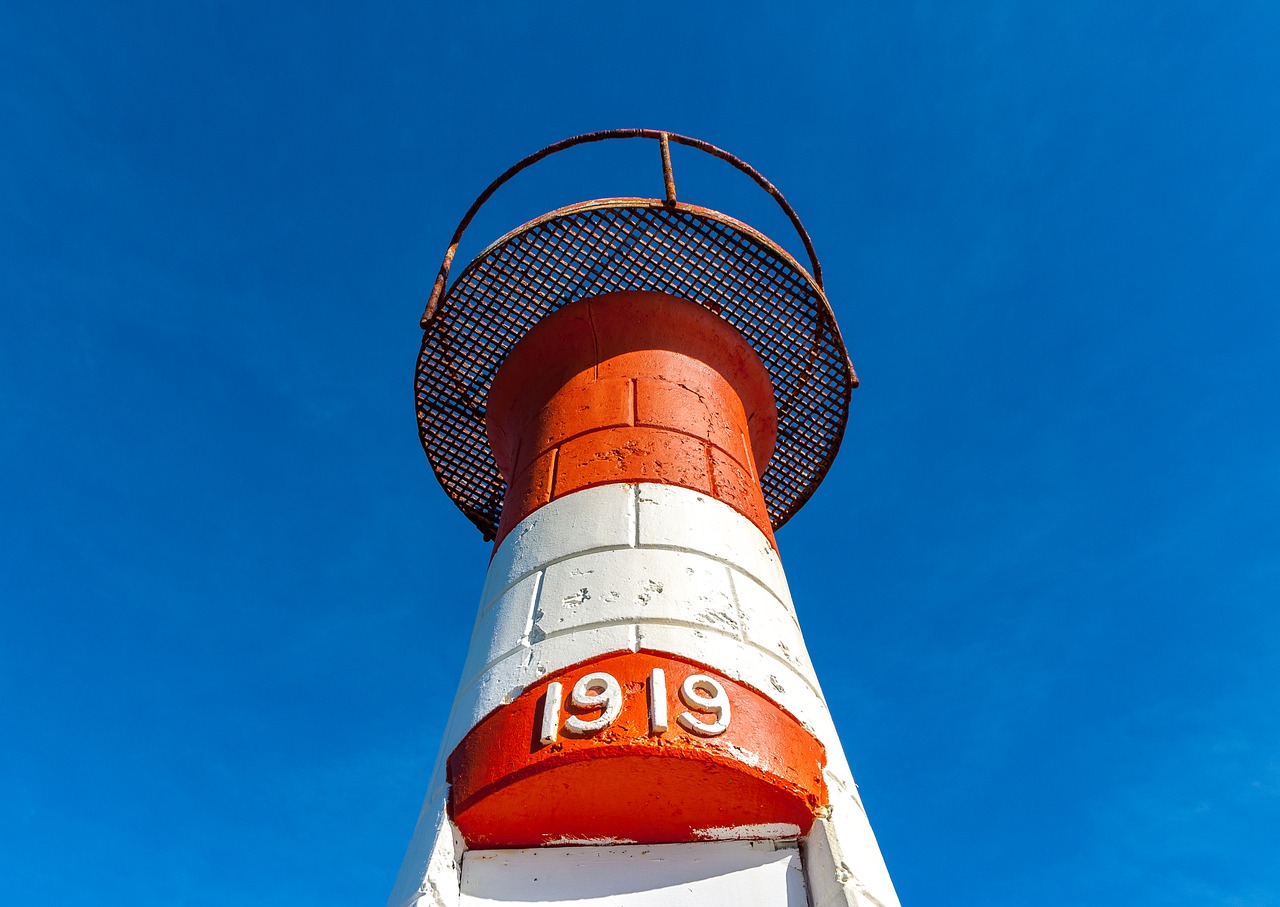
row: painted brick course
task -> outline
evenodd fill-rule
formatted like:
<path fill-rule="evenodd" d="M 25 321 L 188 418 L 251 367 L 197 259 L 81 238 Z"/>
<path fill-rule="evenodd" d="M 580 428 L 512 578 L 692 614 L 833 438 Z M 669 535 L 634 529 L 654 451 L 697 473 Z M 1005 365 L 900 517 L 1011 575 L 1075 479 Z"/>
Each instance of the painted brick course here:
<path fill-rule="evenodd" d="M 570 304 L 539 323 L 513 350 L 496 375 L 488 398 L 487 425 L 496 461 L 508 481 L 497 544 L 529 514 L 570 493 L 610 483 L 652 482 L 689 488 L 721 499 L 756 524 L 772 545 L 772 528 L 758 480 L 775 445 L 776 417 L 768 375 L 758 357 L 735 330 L 698 305 L 653 293 L 621 293 Z"/>
<path fill-rule="evenodd" d="M 776 550 L 752 523 L 739 518 L 739 514 L 709 494 L 688 495 L 684 489 L 647 484 L 637 487 L 637 544 L 646 547 L 659 547 L 698 552 L 730 564 L 754 578 L 794 612 L 791 594 Z M 670 505 L 679 506 L 683 519 L 671 519 L 665 515 Z"/>

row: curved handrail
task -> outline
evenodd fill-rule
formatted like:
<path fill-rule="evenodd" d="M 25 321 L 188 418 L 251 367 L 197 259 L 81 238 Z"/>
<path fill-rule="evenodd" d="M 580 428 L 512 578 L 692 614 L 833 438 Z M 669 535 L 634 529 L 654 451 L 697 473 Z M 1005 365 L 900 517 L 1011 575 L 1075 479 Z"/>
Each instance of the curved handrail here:
<path fill-rule="evenodd" d="M 523 170 L 551 155 L 575 146 L 604 140 L 637 138 L 658 140 L 661 149 L 666 201 L 671 204 L 676 203 L 675 186 L 670 160 L 669 141 L 696 149 L 725 161 L 750 177 L 778 203 L 798 233 L 812 264 L 812 275 L 818 287 L 823 288 L 822 271 L 810 237 L 796 213 L 779 190 L 753 167 L 730 153 L 706 141 L 674 133 L 651 129 L 630 128 L 606 130 L 583 134 L 556 142 L 522 159 L 489 184 L 467 211 L 453 234 L 420 322 L 424 330 L 433 318 L 446 287 L 453 260 L 465 230 L 484 203 L 504 184 Z"/>

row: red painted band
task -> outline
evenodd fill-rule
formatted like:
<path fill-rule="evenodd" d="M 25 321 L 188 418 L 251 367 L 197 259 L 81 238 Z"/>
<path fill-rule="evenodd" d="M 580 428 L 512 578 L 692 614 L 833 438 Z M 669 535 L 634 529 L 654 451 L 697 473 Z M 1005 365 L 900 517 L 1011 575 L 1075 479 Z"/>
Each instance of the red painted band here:
<path fill-rule="evenodd" d="M 603 840 L 660 843 L 735 836 L 729 829 L 748 827 L 736 836 L 777 836 L 779 827 L 794 827 L 796 835 L 806 834 L 815 815 L 828 801 L 824 779 L 825 749 L 798 721 L 761 693 L 694 662 L 649 652 L 605 655 L 550 675 L 479 722 L 448 758 L 451 817 L 470 848 L 522 847 Z M 678 692 L 687 678 L 700 674 L 715 680 L 732 706 L 727 728 L 712 736 L 699 735 L 680 723 L 680 715 L 688 706 Z M 607 673 L 620 684 L 621 709 L 616 719 L 602 730 L 577 734 L 565 727 L 569 715 L 596 719 L 602 710 L 574 707 L 569 698 L 575 681 L 597 672 Z M 665 676 L 666 731 L 654 730 L 651 710 L 653 668 L 661 668 Z M 541 742 L 550 684 L 559 683 L 562 694 L 549 705 L 558 715 L 553 743 Z M 716 715 L 690 710 L 704 724 L 714 722 Z M 773 826 L 752 832 L 749 826 Z"/>
<path fill-rule="evenodd" d="M 509 483 L 496 542 L 526 516 L 552 500 L 584 488 L 619 482 L 656 482 L 689 488 L 716 497 L 749 518 L 772 540 L 772 530 L 758 481 L 775 444 L 777 415 L 769 375 L 755 352 L 732 326 L 700 305 L 658 293 L 627 291 L 575 302 L 545 318 L 517 343 L 495 377 L 487 404 L 488 433 L 496 461 Z"/>

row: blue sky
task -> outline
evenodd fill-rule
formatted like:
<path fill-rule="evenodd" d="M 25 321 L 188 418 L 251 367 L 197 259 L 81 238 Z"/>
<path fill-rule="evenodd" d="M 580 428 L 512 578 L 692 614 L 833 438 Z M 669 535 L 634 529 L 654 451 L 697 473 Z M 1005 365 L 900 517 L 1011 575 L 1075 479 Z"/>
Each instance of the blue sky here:
<path fill-rule="evenodd" d="M 347 905 L 385 900 L 415 819 L 464 654 L 488 549 L 438 487 L 416 441 L 411 386 L 419 314 L 453 225 L 487 182 L 524 153 L 576 132 L 637 124 L 701 136 L 743 156 L 783 188 L 814 236 L 835 310 L 861 378 L 843 451 L 823 488 L 778 537 L 817 666 L 904 904 L 1280 905 L 1280 292 L 1280 5 L 1270 2 L 923 2 L 826 4 L 458 4 L 38 3 L 0 1 L 0 605 L 0 902 L 27 905 Z M 600 195 L 661 193 L 651 145 L 571 151 L 503 191 L 475 224 L 472 248 L 550 207 Z M 786 226 L 747 180 L 676 148 L 681 198 L 727 210 L 796 248 Z"/>

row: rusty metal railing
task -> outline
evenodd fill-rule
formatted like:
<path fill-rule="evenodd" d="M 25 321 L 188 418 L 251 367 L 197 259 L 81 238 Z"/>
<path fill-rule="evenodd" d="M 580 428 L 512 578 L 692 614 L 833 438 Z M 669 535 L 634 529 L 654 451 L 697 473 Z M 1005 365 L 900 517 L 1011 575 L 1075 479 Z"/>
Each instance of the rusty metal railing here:
<path fill-rule="evenodd" d="M 646 139 L 659 141 L 666 201 L 670 204 L 677 203 L 676 190 L 669 148 L 671 142 L 699 150 L 727 162 L 748 176 L 776 201 L 799 235 L 810 261 L 812 276 L 819 288 L 824 289 L 821 266 L 809 235 L 793 208 L 780 191 L 756 169 L 731 153 L 703 140 L 665 131 L 637 128 L 596 131 L 576 136 L 553 143 L 523 158 L 493 181 L 476 199 L 461 220 L 450 241 L 420 321 L 424 330 L 432 318 L 445 289 L 456 252 L 466 230 L 478 212 L 497 190 L 522 171 L 556 153 L 584 144 L 617 139 Z"/>
<path fill-rule="evenodd" d="M 486 441 L 485 410 L 492 379 L 511 348 L 544 317 L 575 300 L 623 290 L 662 292 L 700 304 L 732 324 L 756 350 L 770 375 L 778 408 L 778 435 L 774 454 L 760 481 L 772 525 L 778 529 L 810 498 L 831 466 L 845 430 L 851 392 L 858 382 L 821 283 L 821 270 L 808 233 L 783 195 L 749 164 L 707 142 L 659 130 L 627 129 L 591 133 L 560 141 L 524 158 L 491 183 L 469 208 L 453 234 L 420 322 L 424 330 L 415 376 L 415 399 L 421 443 L 445 492 L 487 538 L 492 538 L 499 521 L 506 486 Z M 572 147 L 608 139 L 656 140 L 661 154 L 664 198 L 616 197 L 580 202 L 543 214 L 489 244 L 449 284 L 452 264 L 463 235 L 482 206 L 509 180 L 541 159 Z M 787 215 L 808 252 L 812 273 L 769 237 L 724 213 L 677 200 L 670 144 L 690 146 L 728 162 L 763 187 Z"/>

